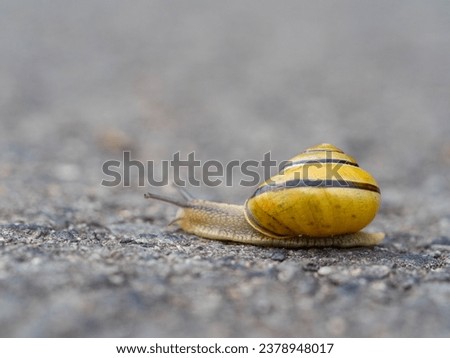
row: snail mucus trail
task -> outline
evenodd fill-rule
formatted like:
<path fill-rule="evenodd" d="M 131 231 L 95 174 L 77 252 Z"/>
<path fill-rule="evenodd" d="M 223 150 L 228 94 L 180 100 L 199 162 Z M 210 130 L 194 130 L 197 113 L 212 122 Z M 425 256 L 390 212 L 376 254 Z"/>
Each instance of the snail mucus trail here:
<path fill-rule="evenodd" d="M 333 145 L 324 143 L 310 148 L 289 160 L 287 165 L 279 173 L 260 185 L 244 205 L 238 205 L 194 199 L 185 192 L 181 192 L 184 200 L 182 201 L 148 192 L 144 197 L 163 201 L 178 206 L 179 210 L 174 221 L 183 231 L 208 239 L 235 242 L 262 246 L 290 248 L 327 247 L 340 247 L 375 246 L 384 239 L 384 232 L 372 233 L 360 231 L 374 219 L 381 202 L 380 190 L 374 178 L 366 171 L 360 168 L 354 159 Z M 334 165 L 338 165 L 339 180 L 330 176 Z M 306 172 L 308 177 L 302 177 Z"/>

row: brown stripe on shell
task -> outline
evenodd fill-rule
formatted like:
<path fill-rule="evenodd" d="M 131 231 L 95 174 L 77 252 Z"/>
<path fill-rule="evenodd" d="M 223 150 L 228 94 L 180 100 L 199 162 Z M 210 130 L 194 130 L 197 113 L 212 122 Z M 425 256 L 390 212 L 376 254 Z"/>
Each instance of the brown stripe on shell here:
<path fill-rule="evenodd" d="M 344 151 L 343 151 L 339 149 L 317 149 L 314 147 L 311 148 L 304 151 L 305 153 L 320 152 L 335 152 L 345 154 Z"/>
<path fill-rule="evenodd" d="M 296 236 L 294 232 L 290 235 L 281 235 L 270 230 L 265 227 L 262 226 L 259 221 L 255 218 L 253 214 L 249 209 L 247 205 L 245 205 L 245 215 L 247 219 L 248 222 L 251 223 L 254 228 L 262 233 L 273 238 L 278 237 L 276 238 L 291 237 Z M 279 225 L 292 232 L 292 230 L 288 227 L 282 223 L 274 216 L 265 211 L 265 214 L 271 217 L 271 219 L 278 223 Z"/>
<path fill-rule="evenodd" d="M 258 188 L 251 197 L 252 198 L 262 194 L 269 191 L 275 191 L 295 188 L 306 187 L 318 187 L 340 188 L 357 189 L 370 191 L 380 193 L 380 189 L 375 185 L 367 183 L 363 183 L 359 182 L 342 180 L 314 180 L 298 179 L 294 179 L 286 182 L 280 183 L 269 183 L 263 186 Z"/>
<path fill-rule="evenodd" d="M 299 165 L 312 164 L 318 163 L 325 164 L 331 164 L 329 163 L 338 164 L 348 165 L 358 167 L 360 166 L 355 162 L 342 159 L 322 158 L 324 159 L 308 159 L 296 161 L 289 162 L 289 161 L 280 168 L 280 172 L 287 169 L 288 168 Z"/>

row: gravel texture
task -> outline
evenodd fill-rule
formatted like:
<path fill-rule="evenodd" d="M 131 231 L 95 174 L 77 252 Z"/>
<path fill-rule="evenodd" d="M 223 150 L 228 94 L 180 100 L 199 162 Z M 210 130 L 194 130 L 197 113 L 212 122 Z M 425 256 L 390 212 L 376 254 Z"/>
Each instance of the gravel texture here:
<path fill-rule="evenodd" d="M 161 1 L 1 1 L 0 12 L 0 337 L 105 337 L 109 336 L 196 337 L 449 337 L 450 329 L 450 2 L 446 1 Z M 174 207 L 142 199 L 147 187 L 139 187 L 135 171 L 130 186 L 102 187 L 102 163 L 111 159 L 122 161 L 123 150 L 131 151 L 132 159 L 160 163 L 179 151 L 183 159 L 192 151 L 199 160 L 261 160 L 267 151 L 279 162 L 320 142 L 330 142 L 347 151 L 377 178 L 384 195 L 381 210 L 369 230 L 387 232 L 386 240 L 375 248 L 290 250 L 264 248 L 210 241 L 166 228 L 176 213 Z M 241 204 L 254 188 L 239 186 L 240 174 L 231 185 L 191 187 L 196 197 Z M 151 188 L 164 195 L 178 195 L 171 187 Z"/>

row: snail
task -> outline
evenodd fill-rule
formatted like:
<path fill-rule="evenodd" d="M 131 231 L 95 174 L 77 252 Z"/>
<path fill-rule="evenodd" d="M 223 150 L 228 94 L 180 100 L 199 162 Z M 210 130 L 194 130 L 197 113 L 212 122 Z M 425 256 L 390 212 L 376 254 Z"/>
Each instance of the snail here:
<path fill-rule="evenodd" d="M 184 202 L 152 193 L 145 194 L 145 198 L 155 199 L 173 204 L 180 208 L 174 222 L 184 231 L 204 238 L 264 246 L 288 248 L 374 246 L 384 239 L 384 233 L 371 233 L 360 231 L 374 219 L 381 202 L 380 190 L 374 178 L 366 171 L 360 168 L 354 159 L 333 145 L 324 143 L 307 149 L 287 162 L 280 172 L 260 185 L 243 206 L 195 199 L 183 191 Z"/>

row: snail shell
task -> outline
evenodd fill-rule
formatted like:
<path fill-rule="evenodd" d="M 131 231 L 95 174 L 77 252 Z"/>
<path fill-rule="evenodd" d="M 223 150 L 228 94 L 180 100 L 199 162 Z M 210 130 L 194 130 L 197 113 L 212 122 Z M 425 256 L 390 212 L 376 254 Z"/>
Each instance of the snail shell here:
<path fill-rule="evenodd" d="M 374 178 L 366 171 L 360 168 L 353 158 L 331 144 L 322 144 L 311 148 L 291 159 L 281 172 L 262 184 L 245 203 L 245 215 L 250 225 L 265 235 L 276 238 L 304 235 L 315 237 L 323 237 L 357 232 L 369 224 L 374 218 L 380 205 L 380 190 Z"/>

